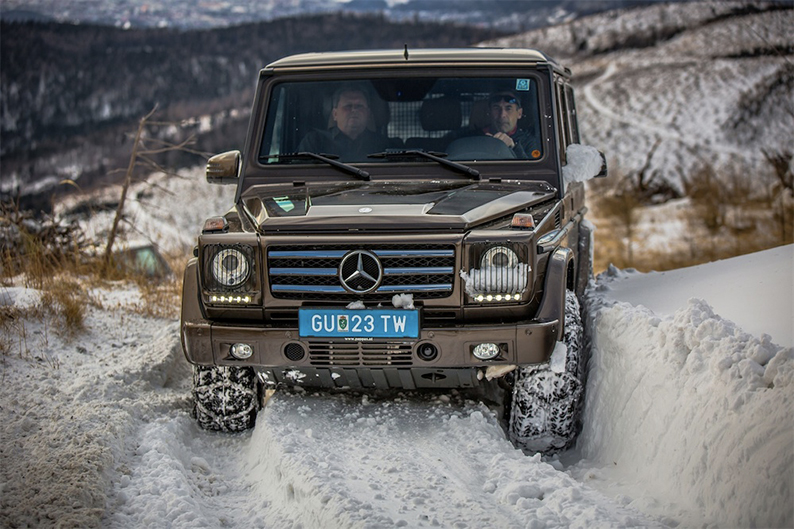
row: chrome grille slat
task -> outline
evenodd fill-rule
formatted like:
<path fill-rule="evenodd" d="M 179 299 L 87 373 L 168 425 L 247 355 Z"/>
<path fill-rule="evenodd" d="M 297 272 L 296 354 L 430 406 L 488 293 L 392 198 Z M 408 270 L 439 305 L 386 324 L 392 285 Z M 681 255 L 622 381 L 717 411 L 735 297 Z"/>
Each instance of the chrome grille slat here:
<path fill-rule="evenodd" d="M 335 244 L 324 247 L 320 245 L 272 246 L 267 250 L 268 275 L 270 290 L 274 297 L 285 299 L 335 301 L 350 301 L 362 298 L 373 301 L 388 301 L 395 293 L 407 293 L 417 295 L 424 299 L 446 297 L 453 291 L 455 279 L 455 246 L 435 244 L 394 246 L 378 244 L 356 246 Z M 374 291 L 362 294 L 349 292 L 342 287 L 339 277 L 339 266 L 344 256 L 353 250 L 365 250 L 377 256 L 383 268 L 383 276 L 380 286 Z"/>
<path fill-rule="evenodd" d="M 336 268 L 270 268 L 270 275 L 302 275 L 325 276 L 336 276 L 338 272 Z"/>
<path fill-rule="evenodd" d="M 402 267 L 400 268 L 384 268 L 384 274 L 389 275 L 404 275 L 427 274 L 453 274 L 453 267 Z"/>

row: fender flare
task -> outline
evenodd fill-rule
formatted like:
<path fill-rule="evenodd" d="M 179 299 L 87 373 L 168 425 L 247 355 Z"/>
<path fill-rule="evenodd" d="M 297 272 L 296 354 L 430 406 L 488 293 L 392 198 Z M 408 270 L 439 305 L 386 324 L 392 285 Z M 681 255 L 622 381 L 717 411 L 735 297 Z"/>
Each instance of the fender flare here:
<path fill-rule="evenodd" d="M 578 261 L 575 292 L 580 299 L 582 299 L 585 291 L 593 275 L 593 239 L 594 233 L 593 228 L 585 223 L 580 223 L 578 241 Z"/>
<path fill-rule="evenodd" d="M 556 340 L 561 341 L 563 334 L 563 326 L 564 322 L 566 289 L 574 287 L 568 283 L 575 278 L 571 275 L 575 269 L 574 252 L 568 248 L 559 247 L 550 254 L 545 277 L 543 295 L 537 316 L 538 320 L 546 322 L 556 321 L 559 323 L 553 331 L 556 335 Z"/>
<path fill-rule="evenodd" d="M 184 355 L 187 361 L 192 364 L 213 365 L 214 360 L 209 338 L 211 334 L 211 326 L 202 313 L 199 287 L 197 259 L 193 258 L 188 263 L 184 272 L 180 325 L 180 339 Z"/>

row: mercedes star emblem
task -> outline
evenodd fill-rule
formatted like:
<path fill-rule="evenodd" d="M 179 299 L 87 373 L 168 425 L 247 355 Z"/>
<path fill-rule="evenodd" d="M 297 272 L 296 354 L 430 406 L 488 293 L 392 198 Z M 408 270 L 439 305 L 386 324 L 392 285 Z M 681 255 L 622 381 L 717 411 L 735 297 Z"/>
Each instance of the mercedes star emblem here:
<path fill-rule="evenodd" d="M 373 291 L 380 285 L 383 274 L 383 269 L 379 259 L 374 253 L 364 250 L 354 250 L 344 256 L 339 266 L 339 278 L 342 285 L 347 291 L 358 294 L 365 294 Z"/>

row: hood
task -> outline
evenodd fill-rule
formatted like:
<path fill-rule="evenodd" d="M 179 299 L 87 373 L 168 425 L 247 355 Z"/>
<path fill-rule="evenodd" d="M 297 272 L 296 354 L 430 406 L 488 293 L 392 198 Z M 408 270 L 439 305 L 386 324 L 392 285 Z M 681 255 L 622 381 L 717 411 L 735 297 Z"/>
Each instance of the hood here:
<path fill-rule="evenodd" d="M 453 230 L 464 231 L 552 198 L 557 191 L 544 182 L 528 182 L 518 181 L 502 182 L 413 181 L 409 182 L 354 182 L 335 184 L 310 184 L 298 186 L 276 185 L 252 186 L 241 197 L 242 202 L 253 217 L 261 231 L 328 231 L 369 229 L 379 231 Z"/>

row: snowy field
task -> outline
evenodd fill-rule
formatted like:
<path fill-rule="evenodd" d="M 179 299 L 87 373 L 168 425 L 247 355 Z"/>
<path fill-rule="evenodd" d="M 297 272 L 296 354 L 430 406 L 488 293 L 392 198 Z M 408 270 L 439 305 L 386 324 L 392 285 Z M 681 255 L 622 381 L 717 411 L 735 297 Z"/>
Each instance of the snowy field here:
<path fill-rule="evenodd" d="M 589 291 L 587 315 L 594 347 L 589 372 L 584 430 L 575 449 L 551 459 L 520 453 L 506 440 L 493 410 L 460 394 L 402 395 L 385 398 L 354 394 L 277 393 L 260 413 L 255 430 L 237 436 L 200 431 L 189 415 L 190 370 L 181 353 L 177 321 L 144 318 L 129 308 L 140 300 L 134 286 L 91 290 L 97 305 L 89 310 L 86 333 L 70 340 L 50 323 L 28 318 L 6 331 L 14 345 L 3 358 L 0 400 L 0 527 L 342 527 L 791 527 L 794 523 L 794 358 L 791 336 L 794 248 L 790 246 L 735 259 L 662 274 L 643 274 L 612 269 L 598 278 Z M 0 288 L 2 305 L 20 308 L 37 304 L 39 292 L 21 287 Z"/>

